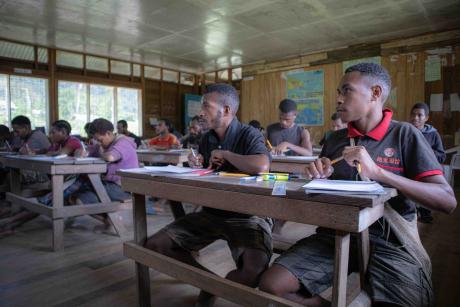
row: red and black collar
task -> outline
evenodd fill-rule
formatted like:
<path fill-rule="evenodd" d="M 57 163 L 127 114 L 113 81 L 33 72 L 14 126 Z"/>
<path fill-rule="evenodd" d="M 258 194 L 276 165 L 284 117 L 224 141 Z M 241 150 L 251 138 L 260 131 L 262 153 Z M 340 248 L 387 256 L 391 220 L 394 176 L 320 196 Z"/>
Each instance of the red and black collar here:
<path fill-rule="evenodd" d="M 390 123 L 392 119 L 393 112 L 389 109 L 384 109 L 383 112 L 383 118 L 379 124 L 372 130 L 369 132 L 365 134 L 366 137 L 367 136 L 377 141 L 379 141 L 384 137 L 388 130 Z M 354 127 L 352 122 L 351 122 L 349 123 L 348 124 L 348 137 L 350 138 L 361 137 L 365 135 L 364 134 L 363 134 Z"/>

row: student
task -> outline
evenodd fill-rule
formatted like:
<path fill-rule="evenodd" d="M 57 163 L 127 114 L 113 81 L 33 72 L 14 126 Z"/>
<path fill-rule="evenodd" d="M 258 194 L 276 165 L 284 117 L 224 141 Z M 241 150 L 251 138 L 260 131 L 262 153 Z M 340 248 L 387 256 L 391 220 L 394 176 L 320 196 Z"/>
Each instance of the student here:
<path fill-rule="evenodd" d="M 226 275 L 228 279 L 253 287 L 257 286 L 260 275 L 268 265 L 272 252 L 270 225 L 267 220 L 259 217 L 209 208 L 203 208 L 202 212 L 188 214 L 165 227 L 147 240 L 144 246 L 153 250 L 191 265 L 207 270 L 192 257 L 191 252 L 198 251 L 218 239 L 226 240 L 231 250 L 237 268 Z M 209 167 L 225 171 L 237 171 L 253 174 L 268 171 L 269 167 L 269 154 L 264 144 L 264 137 L 253 128 L 239 122 L 235 115 L 238 109 L 239 103 L 238 93 L 232 86 L 225 84 L 214 84 L 209 86 L 204 98 L 199 118 L 207 123 L 211 130 L 203 136 L 197 157 L 189 156 L 189 164 L 195 167 Z M 204 300 L 207 296 L 203 292 L 200 296 L 200 301 Z"/>
<path fill-rule="evenodd" d="M 133 138 L 138 148 L 142 143 L 140 138 L 133 133 L 128 130 L 128 125 L 126 121 L 127 120 L 119 120 L 117 123 L 117 132 L 118 134 L 122 134 L 127 136 Z"/>
<path fill-rule="evenodd" d="M 272 124 L 267 127 L 267 137 L 273 147 L 272 153 L 279 155 L 285 153 L 286 153 L 290 150 L 293 154 L 298 155 L 308 156 L 312 155 L 312 146 L 308 130 L 301 127 L 296 124 L 295 121 L 297 114 L 297 105 L 293 100 L 285 99 L 279 103 L 279 122 Z"/>
<path fill-rule="evenodd" d="M 13 135 L 8 127 L 4 125 L 0 125 L 0 150 L 3 151 L 11 151 L 12 149 L 11 144 L 12 146 Z"/>
<path fill-rule="evenodd" d="M 168 131 L 171 129 L 172 125 L 171 121 L 167 119 L 161 119 L 156 127 L 156 132 L 158 135 L 149 141 L 148 145 L 155 147 L 164 149 L 168 149 L 173 147 L 177 147 L 181 144 L 180 143 L 176 136 Z"/>
<path fill-rule="evenodd" d="M 339 131 L 337 130 L 343 129 L 347 127 L 347 123 L 343 122 L 341 118 L 339 117 L 337 113 L 333 113 L 333 114 L 331 117 L 331 130 L 327 131 L 324 135 L 322 139 L 319 143 L 319 145 L 323 146 L 325 142 L 330 136 L 334 131 Z"/>
<path fill-rule="evenodd" d="M 129 198 L 130 194 L 123 191 L 121 187 L 121 177 L 115 173 L 120 169 L 137 168 L 139 165 L 136 150 L 136 145 L 133 139 L 124 135 L 114 135 L 114 125 L 108 120 L 101 118 L 97 118 L 91 124 L 90 131 L 98 143 L 88 154 L 92 157 L 99 157 L 108 162 L 107 173 L 102 176 L 102 182 L 111 200 L 118 201 Z M 97 195 L 90 184 L 86 180 L 85 183 L 77 192 L 73 194 L 74 198 L 78 198 L 82 203 L 87 204 L 99 202 Z"/>
<path fill-rule="evenodd" d="M 180 141 L 184 149 L 185 148 L 191 148 L 198 149 L 199 143 L 201 139 L 202 135 L 202 131 L 198 116 L 197 116 L 193 118 L 192 119 L 189 124 L 189 131 Z"/>
<path fill-rule="evenodd" d="M 45 154 L 50 146 L 50 142 L 46 136 L 42 131 L 38 130 L 32 130 L 30 120 L 25 116 L 20 115 L 13 118 L 12 123 L 15 139 L 13 142 L 13 150 L 18 151 L 22 154 Z"/>
<path fill-rule="evenodd" d="M 423 103 L 416 103 L 412 108 L 411 112 L 410 121 L 416 128 L 420 130 L 427 141 L 431 147 L 439 163 L 443 163 L 446 158 L 446 153 L 445 153 L 441 138 L 438 132 L 432 125 L 426 124 L 429 118 L 429 108 L 427 104 Z M 431 212 L 431 210 L 423 207 L 419 207 L 418 211 L 420 215 L 420 221 L 426 223 L 431 223 L 433 219 Z"/>
<path fill-rule="evenodd" d="M 52 124 L 50 132 L 50 137 L 52 144 L 48 150 L 47 155 L 60 155 L 64 154 L 70 156 L 74 156 L 74 153 L 83 149 L 82 144 L 79 139 L 73 136 L 70 136 L 71 129 L 71 125 L 67 121 L 63 120 L 57 120 Z"/>
<path fill-rule="evenodd" d="M 451 188 L 443 177 L 441 167 L 422 134 L 412 125 L 392 120 L 392 111 L 383 108 L 391 88 L 391 81 L 388 72 L 380 65 L 362 62 L 347 69 L 338 87 L 337 110 L 340 117 L 349 123 L 348 128 L 337 131 L 326 141 L 321 154 L 322 158 L 306 167 L 307 176 L 314 178 L 324 178 L 354 180 L 357 175 L 356 163 L 361 163 L 362 175 L 398 190 L 398 196 L 390 199 L 385 207 L 385 219 L 381 218 L 369 228 L 370 240 L 370 257 L 366 276 L 368 288 L 366 290 L 375 306 L 430 306 L 434 305 L 431 283 L 431 266 L 427 255 L 420 243 L 416 244 L 407 233 L 416 231 L 415 206 L 411 200 L 417 201 L 432 209 L 450 213 L 456 208 L 456 200 Z M 327 302 L 318 295 L 332 285 L 334 266 L 334 232 L 320 227 L 315 234 L 298 242 L 275 261 L 273 266 L 262 276 L 260 289 L 309 306 L 320 306 Z M 349 270 L 357 269 L 357 258 L 350 256 Z M 345 159 L 331 167 L 331 160 L 341 156 Z M 354 139 L 358 146 L 350 146 L 350 138 Z M 357 237 L 352 236 L 352 245 Z"/>

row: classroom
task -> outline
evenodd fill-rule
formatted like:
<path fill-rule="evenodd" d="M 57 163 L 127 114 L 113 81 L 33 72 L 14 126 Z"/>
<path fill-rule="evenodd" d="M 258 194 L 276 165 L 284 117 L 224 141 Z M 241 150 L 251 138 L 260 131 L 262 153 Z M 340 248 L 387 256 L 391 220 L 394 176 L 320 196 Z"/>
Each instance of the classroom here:
<path fill-rule="evenodd" d="M 459 0 L 348 0 L 234 0 L 84 1 L 0 0 L 0 306 L 166 306 L 170 307 L 297 306 L 460 306 L 459 278 L 460 212 L 456 207 L 460 188 L 460 8 Z"/>

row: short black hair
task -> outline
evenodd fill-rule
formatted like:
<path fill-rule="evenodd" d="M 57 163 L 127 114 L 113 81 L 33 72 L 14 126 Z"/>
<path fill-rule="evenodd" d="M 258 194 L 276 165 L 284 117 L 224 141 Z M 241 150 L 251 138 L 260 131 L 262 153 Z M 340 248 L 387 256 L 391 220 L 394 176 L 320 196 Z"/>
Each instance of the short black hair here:
<path fill-rule="evenodd" d="M 58 128 L 59 130 L 63 130 L 68 134 L 66 135 L 70 135 L 72 129 L 70 123 L 64 120 L 57 120 L 51 125 L 54 127 Z"/>
<path fill-rule="evenodd" d="M 127 128 L 128 126 L 127 121 L 125 120 L 120 120 L 116 123 L 119 124 L 121 124 L 123 128 Z"/>
<path fill-rule="evenodd" d="M 21 115 L 14 117 L 12 121 L 12 125 L 24 126 L 31 127 L 31 123 L 29 118 L 25 116 Z"/>
<path fill-rule="evenodd" d="M 160 121 L 163 121 L 169 132 L 172 132 L 174 127 L 173 126 L 172 121 L 166 118 L 161 118 Z"/>
<path fill-rule="evenodd" d="M 425 116 L 428 116 L 430 111 L 429 108 L 429 107 L 426 103 L 420 102 L 415 104 L 414 104 L 411 110 L 411 111 L 415 109 L 423 109 L 425 113 Z"/>
<path fill-rule="evenodd" d="M 260 130 L 262 128 L 260 122 L 256 120 L 252 120 L 247 124 L 255 128 Z"/>
<path fill-rule="evenodd" d="M 103 118 L 97 118 L 91 122 L 89 129 L 90 134 L 93 135 L 97 133 L 100 134 L 104 134 L 108 132 L 112 132 L 114 131 L 114 127 L 112 123 L 108 120 Z"/>
<path fill-rule="evenodd" d="M 239 106 L 239 96 L 237 90 L 232 86 L 228 84 L 222 83 L 212 84 L 207 86 L 207 90 L 206 93 L 211 93 L 215 92 L 219 94 L 220 97 L 218 102 L 222 106 L 229 106 L 233 115 L 237 113 Z"/>
<path fill-rule="evenodd" d="M 297 110 L 297 103 L 294 101 L 290 99 L 284 99 L 280 102 L 279 106 L 279 110 L 283 113 L 287 113 L 296 112 Z"/>
<path fill-rule="evenodd" d="M 333 113 L 331 117 L 331 120 L 335 121 L 336 120 L 341 119 L 338 114 L 339 113 Z"/>
<path fill-rule="evenodd" d="M 8 127 L 5 125 L 0 125 L 0 136 L 9 136 L 11 132 L 10 131 L 9 127 Z"/>
<path fill-rule="evenodd" d="M 345 74 L 355 72 L 355 71 L 360 72 L 361 75 L 369 77 L 372 81 L 381 86 L 382 90 L 382 102 L 385 102 L 389 95 L 391 90 L 391 78 L 387 70 L 381 65 L 373 63 L 360 63 L 350 67 L 345 70 Z"/>

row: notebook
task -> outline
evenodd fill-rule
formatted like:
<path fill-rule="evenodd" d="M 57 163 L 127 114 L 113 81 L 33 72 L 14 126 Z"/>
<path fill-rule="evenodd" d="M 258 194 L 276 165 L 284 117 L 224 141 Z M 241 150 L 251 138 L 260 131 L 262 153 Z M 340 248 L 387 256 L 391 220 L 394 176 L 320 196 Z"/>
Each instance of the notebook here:
<path fill-rule="evenodd" d="M 307 183 L 303 187 L 307 193 L 326 193 L 333 194 L 337 193 L 344 194 L 358 194 L 377 195 L 385 193 L 384 188 L 378 183 L 374 181 L 359 181 L 337 180 L 319 179 L 315 179 Z"/>

